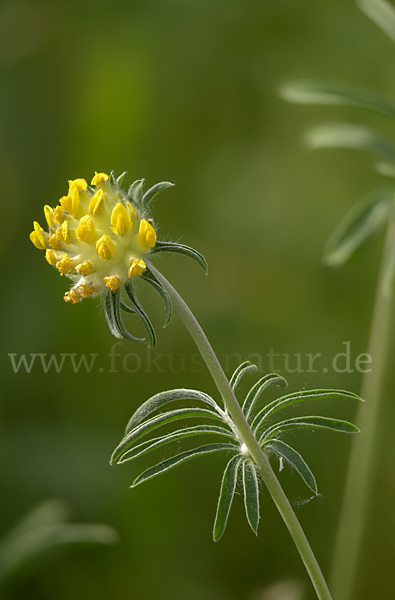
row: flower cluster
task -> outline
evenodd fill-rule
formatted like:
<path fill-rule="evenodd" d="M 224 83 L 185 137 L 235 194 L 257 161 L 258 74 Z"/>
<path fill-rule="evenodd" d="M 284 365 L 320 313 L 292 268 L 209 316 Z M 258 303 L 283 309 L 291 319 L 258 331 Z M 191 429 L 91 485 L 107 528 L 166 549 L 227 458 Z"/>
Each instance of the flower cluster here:
<path fill-rule="evenodd" d="M 154 287 L 161 296 L 166 308 L 166 325 L 171 315 L 171 304 L 167 293 L 150 269 L 148 259 L 152 254 L 162 251 L 184 254 L 195 259 L 206 269 L 205 258 L 195 250 L 182 244 L 158 240 L 150 214 L 150 203 L 159 192 L 174 185 L 168 182 L 158 183 L 144 192 L 144 180 L 135 181 L 126 193 L 120 185 L 124 174 L 119 177 L 96 172 L 89 186 L 85 179 L 70 180 L 68 194 L 62 197 L 54 208 L 48 205 L 44 206 L 44 214 L 48 228 L 46 232 L 36 220 L 30 238 L 35 247 L 45 251 L 46 261 L 71 280 L 73 284 L 64 297 L 64 301 L 75 304 L 88 297 L 103 296 L 106 318 L 112 333 L 117 337 L 124 337 L 136 341 L 140 340 L 129 333 L 124 326 L 121 316 L 121 310 L 138 315 L 147 330 L 152 346 L 155 342 L 155 333 L 147 315 L 138 301 L 132 285 L 133 278 L 140 276 Z M 125 290 L 129 304 L 125 303 L 121 296 L 121 289 Z"/>
<path fill-rule="evenodd" d="M 74 304 L 85 298 L 101 293 L 106 287 L 115 292 L 129 278 L 142 274 L 146 267 L 144 260 L 156 243 L 156 233 L 154 227 L 147 219 L 143 218 L 136 205 L 129 200 L 119 186 L 111 181 L 109 175 L 102 173 L 96 173 L 89 187 L 85 179 L 70 180 L 68 194 L 60 199 L 59 204 L 53 208 L 47 204 L 43 209 L 48 228 L 48 233 L 35 220 L 34 229 L 30 236 L 31 241 L 37 248 L 45 250 L 45 257 L 49 263 L 73 281 L 73 285 L 64 297 L 65 301 Z"/>

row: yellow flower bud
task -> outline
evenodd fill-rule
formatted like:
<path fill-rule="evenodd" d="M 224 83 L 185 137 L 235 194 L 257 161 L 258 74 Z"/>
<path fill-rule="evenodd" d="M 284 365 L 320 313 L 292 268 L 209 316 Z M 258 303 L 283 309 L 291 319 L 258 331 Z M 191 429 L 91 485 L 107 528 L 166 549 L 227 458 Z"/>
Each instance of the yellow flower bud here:
<path fill-rule="evenodd" d="M 140 259 L 136 259 L 134 260 L 133 260 L 129 268 L 128 273 L 129 278 L 134 276 L 136 275 L 140 276 L 145 269 L 146 269 L 146 265 L 144 261 Z"/>
<path fill-rule="evenodd" d="M 108 235 L 104 234 L 96 243 L 96 249 L 97 253 L 101 259 L 108 260 L 114 258 L 116 251 L 115 246 L 111 239 Z"/>
<path fill-rule="evenodd" d="M 62 241 L 69 245 L 70 241 L 70 234 L 67 221 L 64 221 L 62 225 L 56 230 L 55 235 L 56 239 L 60 241 Z"/>
<path fill-rule="evenodd" d="M 104 173 L 99 173 L 95 172 L 95 175 L 92 180 L 91 183 L 92 186 L 99 186 L 106 182 L 109 178 L 109 175 L 108 175 Z"/>
<path fill-rule="evenodd" d="M 118 288 L 120 284 L 120 280 L 115 276 L 111 276 L 107 277 L 104 277 L 103 280 L 107 287 L 112 291 L 116 291 Z"/>
<path fill-rule="evenodd" d="M 100 189 L 93 195 L 89 203 L 89 211 L 92 215 L 96 215 L 102 203 L 103 197 L 103 191 L 104 190 Z"/>
<path fill-rule="evenodd" d="M 80 295 L 83 298 L 87 298 L 96 292 L 95 291 L 92 287 L 91 287 L 85 284 L 80 284 L 76 289 L 76 290 Z"/>
<path fill-rule="evenodd" d="M 138 242 L 141 248 L 148 249 L 154 247 L 156 242 L 156 233 L 154 229 L 150 223 L 146 219 L 142 219 L 140 223 L 138 238 Z"/>
<path fill-rule="evenodd" d="M 131 219 L 127 210 L 125 206 L 121 203 L 117 203 L 113 209 L 111 215 L 111 230 L 118 235 L 124 235 L 129 232 L 132 226 Z"/>
<path fill-rule="evenodd" d="M 87 276 L 93 273 L 94 271 L 93 267 L 89 261 L 85 261 L 85 262 L 80 264 L 75 267 L 76 272 L 82 276 Z"/>
<path fill-rule="evenodd" d="M 89 215 L 86 215 L 79 220 L 79 225 L 76 229 L 76 233 L 77 239 L 81 242 L 85 242 L 89 244 L 94 244 L 96 237 L 96 229 L 94 223 L 92 219 Z"/>
<path fill-rule="evenodd" d="M 73 189 L 77 189 L 78 191 L 83 190 L 83 191 L 87 189 L 87 183 L 85 179 L 77 179 L 73 180 L 68 180 L 69 186 L 69 194 L 70 196 Z"/>
<path fill-rule="evenodd" d="M 66 293 L 64 297 L 64 301 L 67 302 L 74 304 L 78 303 L 82 298 L 76 291 L 75 289 L 72 289 Z"/>
<path fill-rule="evenodd" d="M 60 250 L 61 248 L 61 246 L 57 237 L 55 233 L 54 235 L 51 236 L 48 241 L 49 244 L 53 250 Z"/>
<path fill-rule="evenodd" d="M 133 221 L 134 220 L 138 217 L 137 216 L 136 213 L 132 205 L 128 200 L 126 203 L 126 205 L 129 211 L 130 215 Z"/>
<path fill-rule="evenodd" d="M 47 245 L 43 234 L 43 230 L 37 221 L 34 221 L 34 230 L 30 235 L 30 239 L 36 248 L 41 249 L 46 249 Z"/>
<path fill-rule="evenodd" d="M 56 263 L 56 267 L 59 271 L 61 275 L 63 275 L 67 273 L 71 270 L 71 263 L 70 259 L 66 254 L 61 260 Z"/>

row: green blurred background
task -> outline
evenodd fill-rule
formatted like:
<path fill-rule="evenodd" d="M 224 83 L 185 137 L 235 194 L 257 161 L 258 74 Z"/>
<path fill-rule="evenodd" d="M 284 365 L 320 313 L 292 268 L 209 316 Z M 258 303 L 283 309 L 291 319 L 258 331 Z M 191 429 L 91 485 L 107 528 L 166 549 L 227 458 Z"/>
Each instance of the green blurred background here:
<path fill-rule="evenodd" d="M 342 108 L 294 107 L 277 98 L 278 86 L 294 77 L 332 79 L 395 96 L 394 47 L 352 2 L 303 0 L 268 2 L 230 0 L 44 1 L 10 1 L 0 4 L 0 159 L 2 210 L 2 377 L 0 481 L 2 486 L 0 528 L 4 532 L 35 504 L 52 497 L 69 501 L 76 521 L 108 523 L 119 532 L 120 542 L 112 547 L 79 549 L 10 582 L 4 593 L 7 599 L 65 600 L 74 597 L 192 600 L 260 600 L 265 587 L 284 579 L 306 582 L 305 598 L 313 598 L 301 561 L 267 493 L 262 493 L 260 535 L 255 539 L 244 518 L 241 495 L 236 498 L 227 532 L 219 544 L 212 543 L 211 532 L 224 457 L 204 458 L 132 491 L 127 487 L 148 461 L 111 468 L 107 461 L 135 407 L 152 394 L 173 387 L 195 387 L 215 394 L 210 376 L 194 360 L 195 348 L 177 318 L 162 331 L 162 307 L 154 295 L 141 288 L 160 337 L 156 350 L 125 342 L 117 346 L 117 372 L 110 372 L 108 355 L 114 343 L 97 302 L 87 301 L 72 307 L 61 300 L 69 282 L 49 267 L 28 239 L 33 218 L 43 221 L 42 208 L 66 193 L 68 178 L 91 177 L 95 171 L 128 171 L 127 183 L 144 176 L 149 184 L 165 179 L 178 184 L 157 199 L 154 215 L 163 236 L 197 247 L 209 261 L 209 278 L 186 258 L 161 255 L 160 265 L 196 312 L 229 374 L 240 359 L 258 354 L 266 371 L 269 351 L 293 354 L 322 353 L 319 372 L 286 373 L 283 358 L 274 367 L 289 379 L 290 390 L 306 387 L 341 387 L 359 392 L 361 373 L 334 372 L 330 362 L 349 340 L 352 360 L 366 349 L 382 238 L 376 235 L 343 271 L 334 271 L 321 266 L 321 254 L 326 239 L 347 209 L 379 180 L 367 156 L 347 151 L 307 152 L 301 140 L 306 129 L 317 122 L 343 119 L 381 125 L 380 118 Z M 333 433 L 299 433 L 295 442 L 315 473 L 322 496 L 307 502 L 312 494 L 288 468 L 279 475 L 326 574 L 329 570 L 350 439 Z M 377 461 L 375 499 L 361 573 L 361 598 L 388 598 L 388 574 L 394 562 L 394 445 L 390 424 L 395 416 L 389 392 Z M 60 373 L 35 366 L 30 373 L 13 373 L 9 353 L 96 354 L 104 372 L 74 373 L 69 363 Z M 355 405 L 321 403 L 317 411 L 353 419 Z"/>

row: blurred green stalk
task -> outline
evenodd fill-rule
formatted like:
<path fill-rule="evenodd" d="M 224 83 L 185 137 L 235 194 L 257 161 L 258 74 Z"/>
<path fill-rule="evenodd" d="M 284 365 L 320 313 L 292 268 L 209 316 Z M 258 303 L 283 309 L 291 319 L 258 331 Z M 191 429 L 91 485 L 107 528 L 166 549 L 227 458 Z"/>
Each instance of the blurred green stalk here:
<path fill-rule="evenodd" d="M 299 553 L 304 563 L 319 600 L 331 600 L 331 595 L 318 563 L 304 532 L 271 466 L 267 456 L 260 446 L 246 419 L 238 402 L 230 386 L 227 378 L 202 328 L 184 300 L 162 274 L 150 264 L 150 268 L 168 292 L 179 315 L 194 341 L 204 360 L 222 397 L 225 406 L 238 430 L 240 437 L 247 447 L 250 454 L 258 467 L 261 477 L 273 499 L 293 539 Z"/>
<path fill-rule="evenodd" d="M 335 547 L 331 578 L 333 593 L 336 600 L 351 600 L 356 595 L 357 576 L 372 493 L 372 480 L 374 476 L 375 453 L 377 437 L 377 427 L 380 408 L 385 392 L 384 388 L 385 376 L 389 361 L 389 348 L 391 337 L 391 316 L 395 309 L 393 286 L 393 268 L 395 237 L 395 214 L 388 223 L 380 271 L 377 284 L 376 294 L 368 350 L 372 360 L 372 370 L 365 374 L 362 382 L 361 395 L 367 402 L 360 405 L 356 423 L 363 435 L 356 436 L 352 443 L 344 494 Z"/>

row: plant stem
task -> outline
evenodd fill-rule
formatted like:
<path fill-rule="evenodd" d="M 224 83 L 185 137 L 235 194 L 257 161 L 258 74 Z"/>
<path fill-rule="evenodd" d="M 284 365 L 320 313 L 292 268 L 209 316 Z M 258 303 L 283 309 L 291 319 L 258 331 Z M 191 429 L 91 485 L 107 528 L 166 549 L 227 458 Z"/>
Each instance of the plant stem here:
<path fill-rule="evenodd" d="M 395 239 L 395 219 L 394 215 L 388 224 L 380 271 L 377 284 L 375 301 L 368 350 L 372 360 L 372 369 L 364 375 L 361 388 L 361 395 L 367 402 L 359 406 L 356 422 L 362 433 L 353 440 L 347 473 L 345 490 L 335 546 L 331 580 L 336 600 L 351 600 L 354 596 L 358 567 L 371 496 L 370 483 L 374 475 L 374 464 L 378 416 L 381 402 L 384 395 L 383 385 L 387 364 L 387 349 L 391 336 L 391 316 L 394 311 L 394 295 L 390 287 L 386 285 L 389 263 L 392 259 L 393 248 Z"/>
<path fill-rule="evenodd" d="M 331 596 L 325 580 L 317 561 L 303 530 L 275 474 L 272 469 L 267 456 L 261 448 L 250 427 L 230 386 L 227 378 L 203 330 L 195 317 L 185 302 L 175 289 L 160 272 L 150 264 L 150 268 L 158 279 L 167 290 L 172 300 L 173 304 L 194 341 L 204 360 L 222 397 L 225 406 L 238 430 L 240 437 L 247 447 L 259 470 L 261 477 L 272 497 L 292 537 L 306 568 L 319 600 L 331 600 Z"/>

